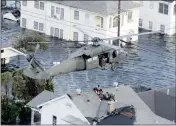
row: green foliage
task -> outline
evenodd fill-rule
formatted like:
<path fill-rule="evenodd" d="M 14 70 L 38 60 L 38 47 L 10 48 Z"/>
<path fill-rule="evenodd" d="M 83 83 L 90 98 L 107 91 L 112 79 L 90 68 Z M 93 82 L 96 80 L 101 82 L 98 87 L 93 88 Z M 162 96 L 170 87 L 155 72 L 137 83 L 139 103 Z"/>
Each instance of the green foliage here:
<path fill-rule="evenodd" d="M 37 43 L 27 43 L 30 42 L 46 42 L 46 39 L 41 35 L 37 32 L 33 32 L 31 33 L 30 33 L 26 35 L 23 36 L 25 37 L 21 37 L 21 34 L 19 37 L 12 45 L 14 48 L 18 49 L 23 48 L 28 51 L 30 52 L 34 52 L 35 50 L 35 46 L 36 48 Z M 39 43 L 40 47 L 40 49 L 45 50 L 48 48 L 48 44 L 46 43 Z"/>
<path fill-rule="evenodd" d="M 54 91 L 52 79 L 45 81 L 44 80 L 42 81 L 34 80 L 23 75 L 23 72 L 24 68 L 17 70 L 12 73 L 8 72 L 1 74 L 1 79 L 5 82 L 11 77 L 13 78 L 12 91 L 13 96 L 17 99 L 20 100 L 24 100 L 24 102 L 15 102 L 15 100 L 11 100 L 5 95 L 1 97 L 1 124 L 15 125 L 16 123 L 16 118 L 17 116 L 21 119 L 20 120 L 19 124 L 24 125 L 29 125 L 30 123 L 31 111 L 29 108 L 25 108 L 26 103 L 28 102 L 37 95 L 44 90 Z"/>
<path fill-rule="evenodd" d="M 12 77 L 12 76 L 11 72 L 5 72 L 1 74 L 1 82 L 3 83 L 7 83 Z"/>
<path fill-rule="evenodd" d="M 14 100 L 10 100 L 5 96 L 1 96 L 1 124 L 6 125 L 15 125 L 16 123 L 16 117 L 19 116 L 20 118 L 20 124 L 26 125 L 26 124 L 30 122 L 30 118 L 31 110 L 28 108 L 26 108 L 24 107 L 25 103 L 21 102 L 15 102 Z"/>

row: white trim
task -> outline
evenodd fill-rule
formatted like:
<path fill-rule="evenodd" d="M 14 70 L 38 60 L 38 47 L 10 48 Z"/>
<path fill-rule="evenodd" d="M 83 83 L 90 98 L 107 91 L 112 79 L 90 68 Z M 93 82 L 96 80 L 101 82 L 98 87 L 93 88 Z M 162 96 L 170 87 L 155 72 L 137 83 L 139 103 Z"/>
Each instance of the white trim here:
<path fill-rule="evenodd" d="M 10 47 L 7 47 L 10 49 L 20 54 L 21 55 L 27 56 L 28 55 L 19 51 L 14 48 Z"/>
<path fill-rule="evenodd" d="M 50 103 L 60 99 L 67 98 L 69 97 L 67 95 L 63 95 L 63 96 L 58 97 L 51 100 L 38 105 L 37 106 L 38 109 L 40 106 L 44 106 Z"/>

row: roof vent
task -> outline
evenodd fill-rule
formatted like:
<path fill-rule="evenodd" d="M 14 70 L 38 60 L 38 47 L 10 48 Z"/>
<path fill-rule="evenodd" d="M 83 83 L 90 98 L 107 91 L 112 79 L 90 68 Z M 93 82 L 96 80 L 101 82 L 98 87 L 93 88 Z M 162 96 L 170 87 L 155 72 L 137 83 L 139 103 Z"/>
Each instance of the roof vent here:
<path fill-rule="evenodd" d="M 167 95 L 169 95 L 169 91 L 171 90 L 167 89 Z"/>
<path fill-rule="evenodd" d="M 1 49 L 1 53 L 4 53 L 4 49 Z"/>
<path fill-rule="evenodd" d="M 117 89 L 116 90 L 120 87 L 119 86 L 118 82 L 113 82 L 113 86 Z"/>
<path fill-rule="evenodd" d="M 76 89 L 77 94 L 80 95 L 81 95 L 81 89 Z"/>

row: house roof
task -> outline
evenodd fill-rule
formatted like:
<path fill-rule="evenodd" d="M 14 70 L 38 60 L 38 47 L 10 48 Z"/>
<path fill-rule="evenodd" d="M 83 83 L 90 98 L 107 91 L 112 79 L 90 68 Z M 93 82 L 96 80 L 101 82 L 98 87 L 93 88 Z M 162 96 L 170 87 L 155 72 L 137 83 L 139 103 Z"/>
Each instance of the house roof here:
<path fill-rule="evenodd" d="M 80 2 L 76 1 L 52 1 L 54 2 L 58 4 L 59 4 L 72 7 L 75 8 L 86 10 L 92 12 L 93 12 L 104 15 L 108 15 L 117 14 L 118 12 L 118 1 L 78 1 Z M 137 2 L 127 1 L 121 1 L 121 12 L 128 11 L 130 9 L 136 8 L 141 6 L 139 5 L 141 4 L 135 3 Z"/>
<path fill-rule="evenodd" d="M 25 105 L 31 107 L 36 108 L 37 108 L 37 106 L 49 101 L 58 97 L 60 97 L 52 92 L 45 90 L 42 92 L 34 98 L 29 102 Z"/>
<path fill-rule="evenodd" d="M 70 122 L 70 123 L 75 125 L 78 124 L 76 125 L 83 124 L 87 124 L 89 123 L 82 120 L 81 119 L 71 115 L 68 115 L 63 118 L 62 119 L 63 121 Z"/>
<path fill-rule="evenodd" d="M 1 58 L 6 58 L 13 57 L 18 55 L 22 55 L 25 56 L 27 55 L 11 47 L 6 47 L 8 48 L 1 48 Z M 2 51 L 3 51 L 3 52 L 2 53 Z"/>
<path fill-rule="evenodd" d="M 168 120 L 158 116 L 153 113 L 150 109 L 140 98 L 134 91 L 131 87 L 121 85 L 118 90 L 117 92 L 115 88 L 109 88 L 103 89 L 103 92 L 109 92 L 115 94 L 115 99 L 117 100 L 116 107 L 116 108 L 120 108 L 125 106 L 128 105 L 133 105 L 135 109 L 136 113 L 136 122 L 135 120 L 134 124 L 157 124 L 156 121 L 159 124 L 172 124 L 172 122 Z M 100 102 L 99 98 L 97 98 L 95 93 L 93 92 L 88 92 L 90 93 L 85 93 L 79 96 L 75 94 L 76 95 L 71 95 L 73 99 L 72 100 L 80 110 L 86 118 L 90 121 L 94 118 L 97 117 L 107 116 L 107 109 L 108 109 L 107 105 L 107 101 L 104 101 Z M 108 119 L 109 120 L 104 122 L 109 122 L 109 124 L 105 123 L 107 125 L 111 125 L 111 123 L 114 119 L 114 117 L 113 116 L 108 118 Z M 87 99 L 91 101 L 87 102 Z"/>
<path fill-rule="evenodd" d="M 174 87 L 170 87 L 170 88 L 162 88 L 162 89 L 158 89 L 158 90 L 156 90 L 157 92 L 162 92 L 162 93 L 167 94 L 167 91 L 169 94 L 168 95 L 173 96 L 173 97 L 176 97 L 176 92 L 175 92 L 176 91 L 175 89 L 176 89 L 175 85 Z M 169 91 L 169 92 L 168 91 Z"/>

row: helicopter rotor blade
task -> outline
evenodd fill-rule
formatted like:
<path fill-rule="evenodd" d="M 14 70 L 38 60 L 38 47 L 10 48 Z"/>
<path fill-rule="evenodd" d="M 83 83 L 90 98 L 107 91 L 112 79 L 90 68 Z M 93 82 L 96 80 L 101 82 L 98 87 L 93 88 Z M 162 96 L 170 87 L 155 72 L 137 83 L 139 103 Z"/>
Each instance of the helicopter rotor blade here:
<path fill-rule="evenodd" d="M 32 55 L 35 55 L 38 50 L 40 47 L 41 46 L 37 43 L 34 54 Z"/>
<path fill-rule="evenodd" d="M 97 43 L 99 43 L 99 44 L 113 49 L 118 50 L 121 48 L 118 46 L 113 45 L 106 43 L 102 41 Z"/>
<path fill-rule="evenodd" d="M 116 40 L 121 39 L 125 37 L 139 36 L 144 35 L 157 33 L 159 32 L 145 32 L 143 33 L 137 34 L 125 35 L 117 37 L 107 38 L 101 39 L 104 40 L 108 40 L 106 41 L 111 40 Z"/>

